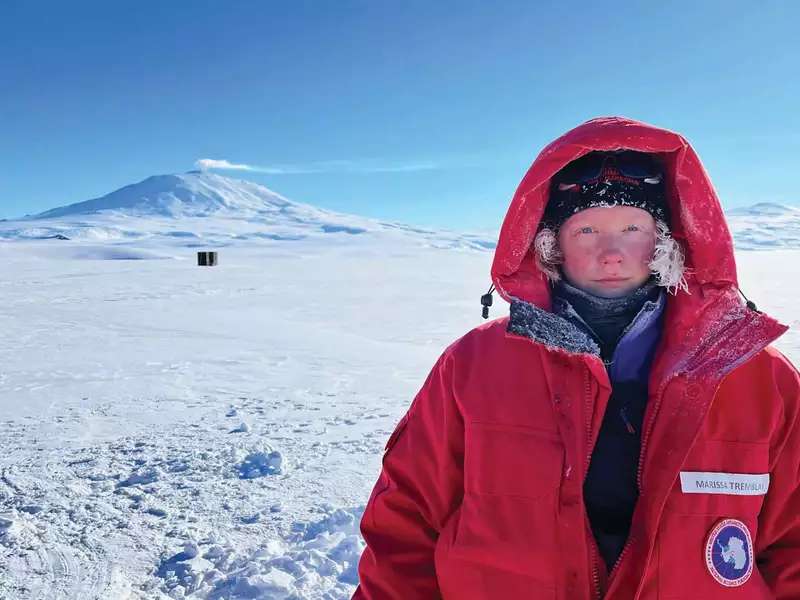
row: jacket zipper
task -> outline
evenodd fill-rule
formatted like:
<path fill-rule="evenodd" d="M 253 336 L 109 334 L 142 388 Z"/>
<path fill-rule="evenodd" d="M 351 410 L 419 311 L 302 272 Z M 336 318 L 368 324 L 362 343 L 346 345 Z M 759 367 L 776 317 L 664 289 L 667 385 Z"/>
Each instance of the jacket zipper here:
<path fill-rule="evenodd" d="M 662 400 L 666 387 L 679 373 L 674 373 L 664 380 L 660 386 L 656 398 L 656 402 L 648 417 L 647 422 L 643 425 L 642 440 L 639 459 L 637 467 L 637 486 L 640 496 L 642 491 L 642 480 L 643 466 L 647 442 Z M 609 575 L 609 581 L 612 581 L 616 574 L 620 565 L 627 554 L 634 540 L 634 535 L 630 534 L 624 546 Z"/>
<path fill-rule="evenodd" d="M 622 562 L 632 544 L 633 540 L 633 535 L 629 535 L 628 539 L 627 539 L 622 551 L 613 566 L 611 572 L 609 576 L 609 582 L 612 578 L 616 573 L 619 566 Z"/>
<path fill-rule="evenodd" d="M 590 374 L 587 366 L 583 372 L 584 378 L 584 393 L 586 406 L 587 422 L 587 437 L 586 441 L 587 447 L 587 455 L 584 470 L 584 476 L 588 471 L 590 464 L 592 451 L 591 451 L 592 400 L 590 386 Z M 602 594 L 599 571 L 599 565 L 596 544 L 591 527 L 589 527 L 589 542 L 590 555 L 592 566 L 592 577 L 595 594 L 595 598 L 602 599 Z"/>
<path fill-rule="evenodd" d="M 646 423 L 644 425 L 639 459 L 637 467 L 637 487 L 641 497 L 643 465 L 647 440 L 648 440 L 650 431 L 655 421 L 655 416 L 658 412 L 666 386 L 678 375 L 675 373 L 662 382 L 656 397 L 656 403 L 653 408 Z M 615 577 L 619 567 L 631 547 L 635 537 L 631 533 L 628 537 L 621 553 L 615 562 L 609 575 L 609 583 Z"/>
<path fill-rule="evenodd" d="M 595 596 L 598 600 L 602 598 L 602 592 L 600 580 L 598 551 L 596 545 L 593 532 L 587 521 L 586 526 L 588 528 L 590 556 L 592 564 L 592 577 L 594 588 Z"/>

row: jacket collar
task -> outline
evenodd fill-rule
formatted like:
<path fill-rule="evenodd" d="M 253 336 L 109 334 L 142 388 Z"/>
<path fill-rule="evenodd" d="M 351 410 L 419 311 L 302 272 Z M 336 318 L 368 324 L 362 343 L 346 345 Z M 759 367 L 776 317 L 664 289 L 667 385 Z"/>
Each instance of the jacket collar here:
<path fill-rule="evenodd" d="M 553 350 L 561 350 L 569 353 L 580 354 L 600 355 L 600 348 L 589 333 L 584 329 L 576 325 L 573 321 L 553 312 L 547 311 L 531 303 L 517 299 L 512 299 L 507 331 L 513 334 L 528 338 Z"/>
<path fill-rule="evenodd" d="M 531 303 L 518 299 L 512 299 L 507 331 L 531 339 L 548 347 L 574 353 L 600 354 L 600 349 L 590 326 L 564 297 L 554 297 L 552 312 L 544 310 Z M 663 290 L 655 300 L 645 301 L 641 308 L 624 330 L 619 343 L 621 344 L 630 333 L 638 333 L 652 326 L 662 313 L 666 304 L 666 294 Z"/>

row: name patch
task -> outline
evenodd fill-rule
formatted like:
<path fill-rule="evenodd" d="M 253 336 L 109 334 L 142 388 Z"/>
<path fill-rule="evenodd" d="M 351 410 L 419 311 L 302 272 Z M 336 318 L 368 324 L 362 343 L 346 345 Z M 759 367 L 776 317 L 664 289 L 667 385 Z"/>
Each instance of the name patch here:
<path fill-rule="evenodd" d="M 766 494 L 769 486 L 770 478 L 769 474 L 748 474 L 705 472 L 680 472 L 682 493 L 723 494 L 732 495 L 762 495 Z"/>

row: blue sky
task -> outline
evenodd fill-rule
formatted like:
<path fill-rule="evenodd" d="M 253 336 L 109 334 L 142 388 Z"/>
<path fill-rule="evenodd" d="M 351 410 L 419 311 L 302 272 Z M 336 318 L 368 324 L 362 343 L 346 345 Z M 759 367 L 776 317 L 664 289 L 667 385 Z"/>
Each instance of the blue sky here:
<path fill-rule="evenodd" d="M 726 1 L 605 3 L 316 1 L 260 2 L 42 2 L 10 0 L 0 5 L 0 217 L 10 218 L 96 197 L 154 174 L 187 171 L 203 158 L 260 166 L 271 172 L 217 171 L 259 182 L 290 198 L 337 210 L 419 224 L 473 229 L 497 226 L 524 171 L 547 142 L 588 118 L 615 113 L 683 132 L 699 152 L 726 207 L 766 201 L 800 204 L 796 183 L 800 152 L 799 3 Z"/>

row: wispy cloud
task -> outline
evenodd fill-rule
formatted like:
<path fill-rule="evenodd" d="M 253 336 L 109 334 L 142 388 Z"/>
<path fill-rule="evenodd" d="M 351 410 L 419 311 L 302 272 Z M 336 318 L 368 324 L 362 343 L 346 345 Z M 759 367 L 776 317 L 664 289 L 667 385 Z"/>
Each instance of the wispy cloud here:
<path fill-rule="evenodd" d="M 360 161 L 338 160 L 310 163 L 303 165 L 280 165 L 262 166 L 239 163 L 233 163 L 224 159 L 213 159 L 206 158 L 195 161 L 195 168 L 202 170 L 233 170 L 282 175 L 296 174 L 333 173 L 341 172 L 350 173 L 376 173 L 409 172 L 435 170 L 443 167 L 435 163 L 429 162 L 399 163 L 392 164 L 373 161 Z"/>
<path fill-rule="evenodd" d="M 252 171 L 259 169 L 250 165 L 232 163 L 227 160 L 207 159 L 200 159 L 195 162 L 195 168 L 202 170 L 210 170 L 214 169 Z"/>

